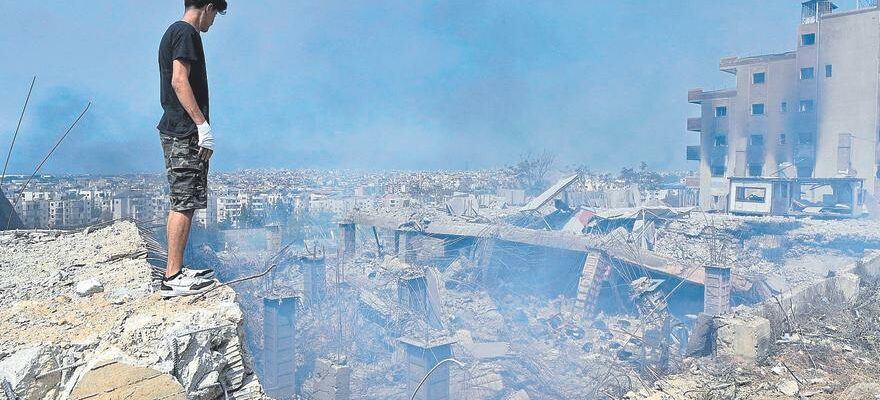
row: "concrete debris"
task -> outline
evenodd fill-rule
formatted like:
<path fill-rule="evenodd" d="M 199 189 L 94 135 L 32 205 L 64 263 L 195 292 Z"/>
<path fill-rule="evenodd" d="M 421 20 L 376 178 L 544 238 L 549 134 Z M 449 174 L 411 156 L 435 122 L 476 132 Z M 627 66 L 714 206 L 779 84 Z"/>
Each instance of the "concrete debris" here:
<path fill-rule="evenodd" d="M 785 380 L 777 384 L 777 389 L 782 393 L 787 396 L 794 397 L 800 390 L 800 389 L 796 381 L 792 380 Z"/>
<path fill-rule="evenodd" d="M 167 373 L 163 373 L 155 369 L 135 366 L 117 362 L 111 362 L 107 364 L 97 366 L 93 369 L 88 370 L 75 386 L 69 398 L 73 400 L 110 400 L 123 398 L 133 400 L 150 400 L 154 399 L 187 400 L 186 392 L 173 376 Z"/>
<path fill-rule="evenodd" d="M 6 357 L 0 361 L 0 377 L 10 384 L 16 395 L 23 399 L 43 399 L 54 398 L 59 395 L 61 379 L 61 372 L 51 372 L 58 367 L 55 357 L 57 349 L 42 345 L 38 345 L 33 347 L 21 349 Z"/>
<path fill-rule="evenodd" d="M 75 292 L 78 296 L 83 297 L 87 297 L 94 294 L 99 293 L 104 291 L 104 288 L 100 281 L 96 279 L 89 279 L 77 283 L 75 287 Z"/>
<path fill-rule="evenodd" d="M 162 299 L 150 289 L 151 266 L 147 261 L 145 240 L 134 223 L 118 222 L 102 228 L 76 232 L 48 231 L 9 231 L 0 233 L 0 263 L 4 272 L 0 278 L 0 371 L 20 399 L 103 398 L 156 398 L 151 396 L 174 398 L 213 399 L 223 396 L 223 383 L 242 370 L 245 376 L 234 379 L 236 386 L 225 385 L 231 394 L 253 381 L 248 353 L 237 350 L 243 340 L 243 317 L 231 288 L 221 287 L 200 299 L 190 298 Z M 261 391 L 258 382 L 249 386 L 257 400 Z"/>

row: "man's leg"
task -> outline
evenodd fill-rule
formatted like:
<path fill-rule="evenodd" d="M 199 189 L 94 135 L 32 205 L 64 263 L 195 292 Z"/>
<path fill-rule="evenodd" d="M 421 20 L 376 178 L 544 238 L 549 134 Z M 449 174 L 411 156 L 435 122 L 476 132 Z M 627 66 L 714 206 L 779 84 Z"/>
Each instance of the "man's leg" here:
<path fill-rule="evenodd" d="M 192 222 L 193 214 L 192 210 L 181 212 L 171 210 L 169 214 L 166 231 L 167 235 L 168 253 L 165 277 L 170 277 L 180 272 L 183 265 L 183 258 Z"/>

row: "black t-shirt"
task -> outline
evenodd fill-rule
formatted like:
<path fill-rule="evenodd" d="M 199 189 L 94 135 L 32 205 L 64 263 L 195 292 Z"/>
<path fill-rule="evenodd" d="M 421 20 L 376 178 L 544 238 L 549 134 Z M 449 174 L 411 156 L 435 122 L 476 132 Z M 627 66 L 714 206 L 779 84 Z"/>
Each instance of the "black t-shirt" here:
<path fill-rule="evenodd" d="M 196 101 L 205 117 L 210 121 L 209 112 L 209 96 L 206 67 L 203 46 L 200 34 L 192 25 L 183 21 L 178 21 L 171 25 L 163 36 L 159 49 L 158 59 L 159 63 L 161 90 L 160 95 L 164 114 L 157 127 L 162 134 L 177 137 L 186 137 L 198 131 L 195 124 L 180 102 L 171 84 L 172 78 L 172 65 L 174 60 L 180 60 L 188 62 L 191 66 L 189 79 Z"/>

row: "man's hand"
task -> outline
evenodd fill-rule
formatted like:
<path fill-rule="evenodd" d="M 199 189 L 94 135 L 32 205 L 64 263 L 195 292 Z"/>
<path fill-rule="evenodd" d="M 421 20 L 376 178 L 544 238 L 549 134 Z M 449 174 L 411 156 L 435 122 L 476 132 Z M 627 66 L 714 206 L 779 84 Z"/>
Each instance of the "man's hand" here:
<path fill-rule="evenodd" d="M 205 122 L 197 125 L 198 133 L 198 145 L 200 148 L 198 156 L 201 160 L 208 161 L 212 156 L 215 145 L 212 129 L 206 120 Z"/>
<path fill-rule="evenodd" d="M 205 161 L 209 161 L 213 153 L 213 150 L 205 148 L 200 148 L 198 155 L 199 159 Z"/>

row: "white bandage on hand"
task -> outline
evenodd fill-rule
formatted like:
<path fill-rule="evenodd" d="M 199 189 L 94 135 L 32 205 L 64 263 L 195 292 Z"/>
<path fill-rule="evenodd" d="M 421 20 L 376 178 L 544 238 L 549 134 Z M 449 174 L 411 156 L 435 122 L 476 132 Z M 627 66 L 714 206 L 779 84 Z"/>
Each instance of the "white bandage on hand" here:
<path fill-rule="evenodd" d="M 214 150 L 215 146 L 214 138 L 212 130 L 210 126 L 207 121 L 197 126 L 198 132 L 198 145 L 203 148 L 211 150 Z"/>

